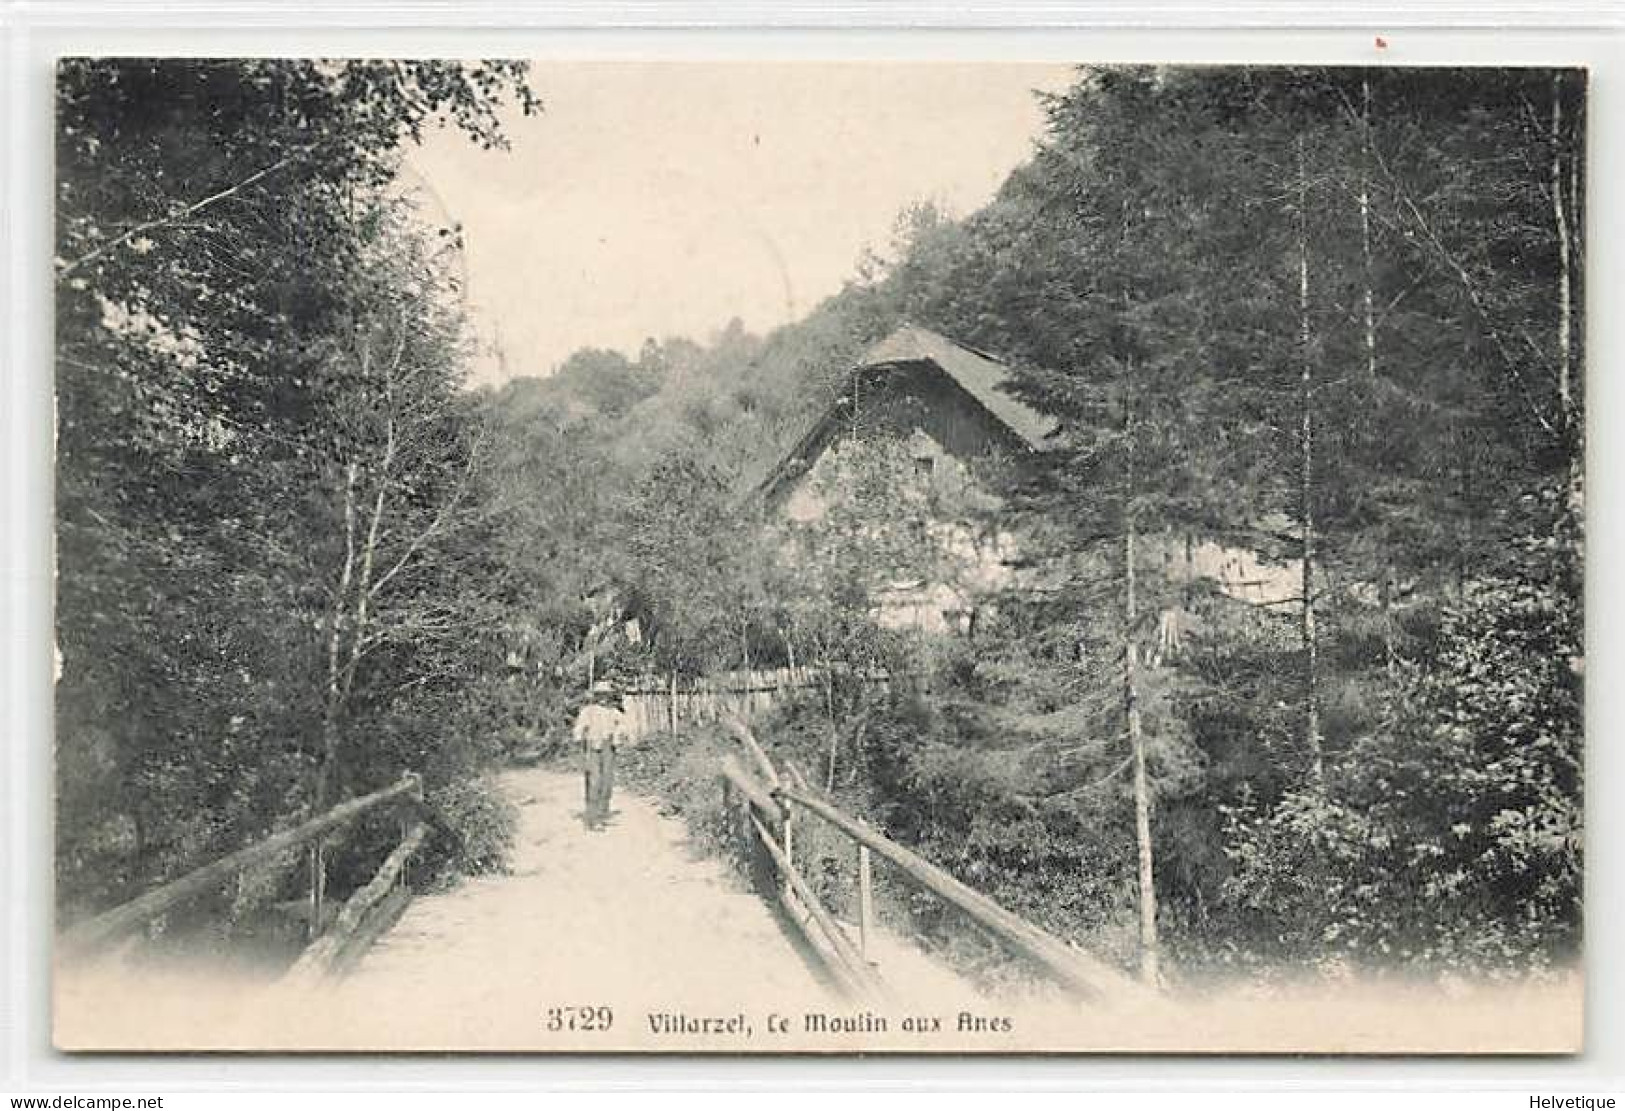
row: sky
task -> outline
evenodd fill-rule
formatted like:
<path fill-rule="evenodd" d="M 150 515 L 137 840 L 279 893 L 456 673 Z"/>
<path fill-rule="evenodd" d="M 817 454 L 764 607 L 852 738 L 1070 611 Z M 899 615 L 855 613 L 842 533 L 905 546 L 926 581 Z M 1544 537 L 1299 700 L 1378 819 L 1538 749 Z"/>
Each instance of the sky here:
<path fill-rule="evenodd" d="M 1043 126 L 1035 90 L 1060 90 L 1070 81 L 1071 69 L 1049 63 L 536 63 L 530 81 L 547 106 L 541 116 L 508 118 L 509 151 L 483 152 L 452 131 L 434 132 L 410 156 L 403 176 L 424 202 L 426 217 L 462 224 L 464 280 L 476 332 L 482 343 L 501 345 L 503 364 L 487 353 L 474 369 L 477 383 L 547 373 L 580 346 L 608 347 L 634 355 L 647 337 L 685 336 L 702 342 L 736 318 L 758 333 L 801 317 L 853 275 L 865 248 L 885 249 L 901 209 L 929 199 L 962 216 L 989 200 L 1004 177 L 1030 154 Z"/>

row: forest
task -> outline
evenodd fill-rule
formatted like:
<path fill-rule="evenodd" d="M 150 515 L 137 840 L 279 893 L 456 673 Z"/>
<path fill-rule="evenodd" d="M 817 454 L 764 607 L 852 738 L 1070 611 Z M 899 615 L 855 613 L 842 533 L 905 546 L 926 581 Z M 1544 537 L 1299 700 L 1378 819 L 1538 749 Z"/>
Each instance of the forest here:
<path fill-rule="evenodd" d="M 1045 133 L 987 206 L 965 215 L 912 205 L 837 293 L 800 320 L 758 335 L 736 321 L 707 338 L 651 337 L 635 356 L 597 347 L 521 373 L 499 387 L 469 388 L 470 342 L 457 287 L 458 229 L 427 221 L 394 183 L 403 147 L 433 125 L 500 147 L 500 106 L 543 111 L 523 65 L 359 62 L 193 64 L 64 62 L 58 128 L 58 903 L 71 919 L 414 768 L 485 867 L 501 868 L 507 818 L 479 774 L 519 754 L 560 755 L 591 676 L 692 680 L 734 669 L 819 666 L 824 689 L 780 704 L 758 728 L 847 807 L 1029 919 L 1158 983 L 1279 974 L 1523 975 L 1572 962 L 1580 947 L 1583 829 L 1584 73 L 1552 70 L 1081 67 L 1070 89 L 1044 99 Z M 835 396 L 861 352 L 907 321 L 1001 359 L 1021 400 L 1055 422 L 1046 447 L 986 505 L 1041 567 L 960 636 L 900 630 L 874 620 L 874 574 L 899 554 L 896 493 L 880 468 L 856 482 L 827 543 L 792 561 L 764 526 L 760 484 Z M 1197 539 L 1258 553 L 1296 571 L 1293 598 L 1254 606 L 1174 571 L 1161 553 Z M 644 747 L 633 772 L 703 825 L 698 729 Z M 208 913 L 246 922 L 301 882 L 293 861 Z M 904 906 L 949 946 L 956 927 Z M 356 846 L 336 848 L 327 866 L 340 884 Z M 606 636 L 633 616 L 637 639 Z"/>

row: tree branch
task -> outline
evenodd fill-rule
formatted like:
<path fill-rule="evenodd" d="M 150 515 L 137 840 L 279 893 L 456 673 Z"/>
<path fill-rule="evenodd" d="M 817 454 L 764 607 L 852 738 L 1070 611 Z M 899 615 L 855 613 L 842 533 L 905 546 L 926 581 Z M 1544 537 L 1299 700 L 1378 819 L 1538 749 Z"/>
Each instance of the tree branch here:
<path fill-rule="evenodd" d="M 369 593 L 374 597 L 408 565 L 413 558 L 444 526 L 465 495 L 479 454 L 480 442 L 476 442 L 471 449 L 458 485 L 451 498 L 443 505 L 434 518 L 417 536 L 413 537 L 398 560 L 374 582 Z"/>
<path fill-rule="evenodd" d="M 1456 276 L 1471 306 L 1482 322 L 1488 338 L 1500 356 L 1530 413 L 1544 431 L 1553 436 L 1557 435 L 1556 429 L 1537 402 L 1512 353 L 1508 348 L 1473 277 L 1442 241 L 1433 227 L 1411 197 L 1378 148 L 1373 146 L 1373 156 L 1395 196 L 1404 206 L 1422 237 L 1440 263 Z M 1539 360 L 1545 355 L 1525 331 L 1519 327 L 1516 332 Z"/>
<path fill-rule="evenodd" d="M 62 264 L 59 269 L 59 278 L 66 277 L 82 266 L 105 254 L 140 234 L 177 223 L 248 188 L 292 163 L 297 156 L 308 153 L 308 148 L 287 155 L 237 183 L 199 200 L 172 215 L 143 222 L 132 227 L 75 259 Z"/>

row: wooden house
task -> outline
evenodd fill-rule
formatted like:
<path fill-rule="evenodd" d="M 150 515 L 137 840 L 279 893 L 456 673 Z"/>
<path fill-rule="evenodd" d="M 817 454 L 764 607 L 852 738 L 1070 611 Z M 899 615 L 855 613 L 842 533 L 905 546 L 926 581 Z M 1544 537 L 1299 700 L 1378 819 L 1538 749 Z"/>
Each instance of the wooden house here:
<path fill-rule="evenodd" d="M 834 398 L 758 488 L 760 499 L 788 543 L 801 546 L 788 557 L 806 560 L 820 549 L 844 543 L 848 562 L 862 566 L 875 619 L 889 627 L 969 633 L 994 594 L 1015 584 L 1019 557 L 998 491 L 1015 470 L 1047 451 L 1057 430 L 1054 419 L 1021 401 L 1011 390 L 1011 371 L 1003 361 L 916 325 L 905 324 L 863 353 Z M 1296 595 L 1298 572 L 1294 560 L 1284 562 L 1206 538 L 1146 536 L 1142 542 L 1143 558 L 1160 561 L 1170 579 L 1205 579 L 1231 598 L 1252 604 L 1275 605 Z"/>
<path fill-rule="evenodd" d="M 1033 409 L 1009 392 L 1010 369 L 993 356 L 964 346 L 917 325 L 905 324 L 869 349 L 859 360 L 832 402 L 763 483 L 762 494 L 770 508 L 784 510 L 792 519 L 811 520 L 819 511 L 805 501 L 810 477 L 828 451 L 856 437 L 890 437 L 910 440 L 925 472 L 939 460 L 951 458 L 968 467 L 997 466 L 1043 450 L 1055 420 Z"/>
<path fill-rule="evenodd" d="M 870 519 L 855 526 L 868 529 L 869 594 L 881 624 L 938 631 L 970 631 L 985 596 L 1010 582 L 1012 541 L 998 519 L 998 480 L 1044 449 L 1056 422 L 1022 402 L 1009 390 L 1010 369 L 996 358 L 907 323 L 867 350 L 852 369 L 835 398 L 762 484 L 759 493 L 771 515 L 792 534 L 816 545 L 819 534 L 853 521 L 837 522 L 859 497 L 870 494 Z"/>

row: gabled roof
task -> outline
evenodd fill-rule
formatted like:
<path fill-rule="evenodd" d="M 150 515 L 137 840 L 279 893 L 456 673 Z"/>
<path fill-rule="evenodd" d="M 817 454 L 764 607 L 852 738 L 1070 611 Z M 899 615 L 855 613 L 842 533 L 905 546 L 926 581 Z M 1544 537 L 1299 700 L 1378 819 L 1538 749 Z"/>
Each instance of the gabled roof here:
<path fill-rule="evenodd" d="M 869 349 L 858 361 L 856 370 L 901 363 L 930 362 L 935 364 L 1016 435 L 1035 450 L 1044 450 L 1046 439 L 1055 431 L 1056 422 L 1050 417 L 1035 410 L 1008 392 L 1010 373 L 1007 364 L 989 355 L 965 346 L 923 327 L 905 323 Z"/>
<path fill-rule="evenodd" d="M 851 396 L 855 378 L 912 364 L 927 363 L 937 368 L 1021 442 L 1034 451 L 1042 451 L 1057 422 L 1025 404 L 1006 390 L 1011 377 L 1007 365 L 991 356 L 955 342 L 928 329 L 907 322 L 868 349 L 855 363 L 840 394 L 782 460 L 774 467 L 756 489 L 770 500 L 806 471 L 835 434 L 844 400 Z"/>

